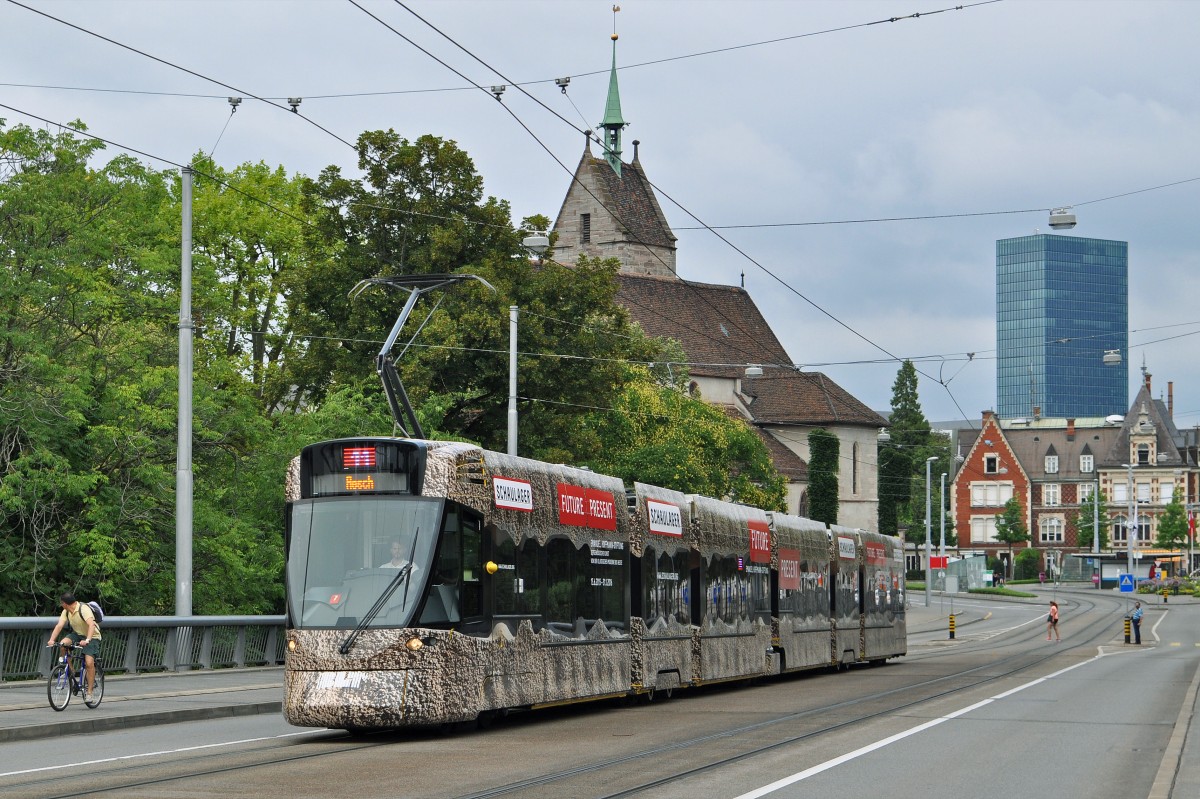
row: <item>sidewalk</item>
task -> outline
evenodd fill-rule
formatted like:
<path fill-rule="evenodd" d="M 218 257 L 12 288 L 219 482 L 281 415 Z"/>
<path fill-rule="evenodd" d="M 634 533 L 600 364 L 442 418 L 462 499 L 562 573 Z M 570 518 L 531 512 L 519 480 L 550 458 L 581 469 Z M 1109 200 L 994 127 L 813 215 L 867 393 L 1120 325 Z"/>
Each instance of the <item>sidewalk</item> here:
<path fill-rule="evenodd" d="M 254 668 L 106 677 L 104 698 L 99 707 L 88 709 L 80 696 L 74 696 L 65 711 L 56 712 L 49 706 L 45 680 L 0 684 L 0 743 L 186 721 L 281 712 L 283 689 L 283 667 Z"/>

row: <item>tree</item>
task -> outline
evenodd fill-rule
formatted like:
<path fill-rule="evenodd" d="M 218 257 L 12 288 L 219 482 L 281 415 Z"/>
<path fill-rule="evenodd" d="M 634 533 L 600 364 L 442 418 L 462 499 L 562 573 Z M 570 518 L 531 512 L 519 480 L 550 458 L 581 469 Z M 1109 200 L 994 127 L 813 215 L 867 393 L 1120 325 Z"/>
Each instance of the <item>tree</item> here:
<path fill-rule="evenodd" d="M 915 479 L 923 478 L 924 459 L 933 453 L 925 453 L 931 443 L 931 429 L 921 409 L 918 392 L 918 377 L 913 362 L 906 360 L 901 365 L 893 385 L 889 431 L 890 440 L 879 447 L 879 528 L 882 533 L 896 535 L 902 526 L 911 528 L 914 517 L 923 519 L 923 507 L 919 517 L 912 515 L 910 507 Z M 923 527 L 919 535 L 923 542 Z"/>
<path fill-rule="evenodd" d="M 765 444 L 744 421 L 730 417 L 718 407 L 687 396 L 678 386 L 655 381 L 644 367 L 632 367 L 636 373 L 611 410 L 597 411 L 584 420 L 599 445 L 586 464 L 597 471 L 621 477 L 628 483 L 641 481 L 686 493 L 696 493 L 779 511 L 785 510 L 785 482 L 775 470 Z"/>
<path fill-rule="evenodd" d="M 1099 546 L 1095 549 L 1102 550 L 1109 549 L 1109 539 L 1110 521 L 1108 515 L 1107 496 L 1102 490 L 1099 494 L 1095 492 L 1080 504 L 1079 509 L 1072 514 L 1071 519 L 1074 524 L 1076 532 L 1076 544 L 1080 549 L 1093 550 L 1094 523 L 1098 511 L 1099 523 Z"/>
<path fill-rule="evenodd" d="M 1166 505 L 1163 514 L 1159 516 L 1155 543 L 1155 547 L 1172 550 L 1186 548 L 1189 538 L 1189 526 L 1186 512 L 1183 502 L 1181 490 L 1177 487 L 1173 493 L 1171 502 Z"/>
<path fill-rule="evenodd" d="M 996 518 L 996 535 L 997 541 L 1008 545 L 1010 570 L 1013 562 L 1013 549 L 1015 544 L 1023 543 L 1029 541 L 1030 535 L 1024 521 L 1024 513 L 1018 498 L 1013 496 L 1005 503 L 1003 512 Z"/>
<path fill-rule="evenodd" d="M 838 515 L 838 480 L 837 476 L 840 451 L 840 444 L 837 436 L 823 429 L 819 428 L 810 432 L 808 438 L 810 454 L 808 474 L 809 514 L 812 519 L 829 524 L 836 524 Z"/>

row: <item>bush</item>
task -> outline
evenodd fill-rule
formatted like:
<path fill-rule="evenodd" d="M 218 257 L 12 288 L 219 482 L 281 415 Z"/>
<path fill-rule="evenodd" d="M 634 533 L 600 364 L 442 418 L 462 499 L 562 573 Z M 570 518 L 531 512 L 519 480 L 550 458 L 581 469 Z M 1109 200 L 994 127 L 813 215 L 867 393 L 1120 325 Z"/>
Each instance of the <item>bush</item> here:
<path fill-rule="evenodd" d="M 1041 556 L 1037 549 L 1027 548 L 1019 551 L 1015 557 L 1014 580 L 1029 580 L 1037 578 L 1040 570 Z"/>

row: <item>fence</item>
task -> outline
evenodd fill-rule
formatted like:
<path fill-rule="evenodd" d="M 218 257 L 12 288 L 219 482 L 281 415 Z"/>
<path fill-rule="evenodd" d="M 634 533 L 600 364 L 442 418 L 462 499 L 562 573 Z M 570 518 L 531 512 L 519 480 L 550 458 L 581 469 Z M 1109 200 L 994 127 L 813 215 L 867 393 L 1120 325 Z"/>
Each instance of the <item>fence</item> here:
<path fill-rule="evenodd" d="M 272 665 L 283 664 L 285 641 L 284 616 L 193 616 L 189 617 L 109 616 L 102 624 L 101 653 L 107 673 L 132 673 Z M 0 617 L 0 680 L 31 679 L 48 675 L 53 653 L 46 643 L 58 617 L 36 618 Z"/>

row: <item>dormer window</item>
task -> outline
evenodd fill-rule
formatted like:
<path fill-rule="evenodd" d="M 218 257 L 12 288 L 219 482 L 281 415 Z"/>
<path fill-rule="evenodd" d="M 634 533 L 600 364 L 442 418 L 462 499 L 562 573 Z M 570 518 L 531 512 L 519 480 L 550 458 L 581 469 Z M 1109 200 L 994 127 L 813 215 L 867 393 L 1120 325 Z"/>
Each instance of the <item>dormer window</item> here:
<path fill-rule="evenodd" d="M 1045 458 L 1045 472 L 1048 474 L 1056 474 L 1059 470 L 1059 459 L 1057 455 L 1047 455 Z"/>
<path fill-rule="evenodd" d="M 1151 462 L 1151 452 L 1149 444 L 1139 444 L 1137 447 L 1137 456 L 1136 461 L 1138 465 L 1149 465 Z"/>
<path fill-rule="evenodd" d="M 1094 456 L 1089 454 L 1087 455 L 1081 455 L 1079 467 L 1081 473 L 1092 473 L 1094 470 Z"/>

